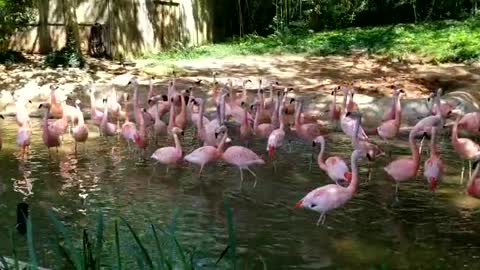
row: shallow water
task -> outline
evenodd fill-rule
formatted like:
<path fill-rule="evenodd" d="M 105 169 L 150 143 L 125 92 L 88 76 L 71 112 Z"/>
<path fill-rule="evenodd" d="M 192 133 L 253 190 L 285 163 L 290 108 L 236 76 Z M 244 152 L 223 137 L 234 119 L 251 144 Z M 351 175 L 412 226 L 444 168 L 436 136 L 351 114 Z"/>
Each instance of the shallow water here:
<path fill-rule="evenodd" d="M 382 170 L 388 159 L 377 160 L 369 173 L 367 160 L 360 163 L 361 182 L 357 196 L 343 207 L 329 213 L 324 226 L 315 226 L 319 215 L 310 211 L 293 209 L 294 204 L 313 188 L 331 183 L 327 176 L 314 164 L 311 172 L 308 165 L 309 146 L 294 139 L 291 153 L 286 146 L 278 152 L 277 172 L 273 171 L 271 164 L 255 168 L 258 176 L 258 185 L 253 189 L 253 179 L 246 173 L 246 179 L 241 190 L 238 170 L 223 163 L 207 167 L 203 179 L 195 177 L 198 168 L 183 164 L 165 174 L 165 167 L 157 166 L 153 172 L 153 162 L 140 159 L 126 148 L 126 143 L 114 137 L 108 138 L 98 137 L 94 126 L 90 126 L 91 136 L 86 145 L 80 145 L 78 154 L 73 153 L 73 140 L 67 134 L 58 154 L 52 149 L 50 158 L 42 142 L 38 119 L 33 119 L 33 139 L 29 157 L 24 160 L 17 158 L 19 151 L 14 142 L 17 127 L 12 118 L 1 121 L 4 145 L 0 153 L 0 234 L 0 254 L 11 256 L 9 233 L 14 228 L 16 204 L 22 201 L 29 203 L 34 229 L 34 237 L 41 265 L 53 266 L 53 255 L 44 251 L 50 244 L 54 230 L 47 215 L 47 209 L 53 209 L 76 235 L 85 227 L 94 228 L 97 213 L 102 210 L 110 227 L 114 218 L 124 216 L 138 231 L 147 230 L 150 222 L 159 225 L 169 224 L 176 211 L 179 238 L 187 248 L 198 247 L 207 255 L 207 261 L 215 261 L 227 244 L 226 214 L 223 207 L 224 197 L 228 198 L 234 214 L 239 256 L 252 261 L 251 268 L 284 269 L 365 269 L 383 265 L 391 269 L 480 269 L 480 201 L 464 196 L 464 186 L 459 183 L 461 163 L 453 152 L 447 138 L 443 138 L 440 148 L 446 166 L 444 179 L 435 194 L 429 192 L 421 171 L 418 178 L 401 185 L 398 203 L 394 199 L 394 186 Z M 327 143 L 327 152 L 340 155 L 349 161 L 350 143 L 342 134 L 330 134 Z M 393 156 L 407 155 L 409 151 L 404 137 L 394 143 Z M 191 152 L 197 145 L 189 130 L 182 141 L 185 153 Z M 19 257 L 28 260 L 25 237 L 16 236 Z M 265 142 L 256 141 L 250 147 L 265 157 Z M 173 144 L 167 139 L 160 141 L 160 145 Z M 147 154 L 152 153 L 156 147 L 150 147 Z"/>

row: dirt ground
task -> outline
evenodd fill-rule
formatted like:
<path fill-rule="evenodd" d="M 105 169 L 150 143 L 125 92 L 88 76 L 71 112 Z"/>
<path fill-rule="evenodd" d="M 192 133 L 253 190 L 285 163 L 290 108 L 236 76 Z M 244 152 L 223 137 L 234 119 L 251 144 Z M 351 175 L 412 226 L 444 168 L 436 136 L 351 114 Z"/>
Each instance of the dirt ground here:
<path fill-rule="evenodd" d="M 168 79 L 172 77 L 172 70 L 176 70 L 180 86 L 189 84 L 199 79 L 210 81 L 213 70 L 219 73 L 218 79 L 225 82 L 226 78 L 241 79 L 249 78 L 254 82 L 250 87 L 256 87 L 258 78 L 278 80 L 280 83 L 294 87 L 298 92 L 329 91 L 340 83 L 353 84 L 359 94 L 374 96 L 388 96 L 391 92 L 391 84 L 399 85 L 407 91 L 406 98 L 413 98 L 425 96 L 432 90 L 440 87 L 444 89 L 444 94 L 453 91 L 475 89 L 480 85 L 480 67 L 475 65 L 453 64 L 415 64 L 400 62 L 389 62 L 380 58 L 363 56 L 342 56 L 310 57 L 299 55 L 261 56 L 242 56 L 217 59 L 206 59 L 186 60 L 165 64 L 160 64 L 147 60 L 137 60 L 134 66 L 115 62 L 88 58 L 89 68 L 81 70 L 72 68 L 64 69 L 59 69 L 42 68 L 42 56 L 28 56 L 30 63 L 5 66 L 0 65 L 0 90 L 4 94 L 11 91 L 28 90 L 43 91 L 42 95 L 48 94 L 48 83 L 58 83 L 73 91 L 93 80 L 99 83 L 125 85 L 130 75 L 136 75 L 145 85 L 151 76 L 155 74 L 155 80 L 160 89 L 166 88 Z"/>

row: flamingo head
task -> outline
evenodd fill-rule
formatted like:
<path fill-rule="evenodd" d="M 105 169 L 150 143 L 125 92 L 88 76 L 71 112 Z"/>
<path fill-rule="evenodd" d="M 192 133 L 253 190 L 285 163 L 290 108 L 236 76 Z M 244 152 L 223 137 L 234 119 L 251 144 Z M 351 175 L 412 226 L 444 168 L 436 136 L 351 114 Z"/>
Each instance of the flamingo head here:
<path fill-rule="evenodd" d="M 298 208 L 296 209 L 301 208 L 303 207 L 303 199 L 299 201 L 298 201 L 295 206 L 295 208 Z"/>
<path fill-rule="evenodd" d="M 51 107 L 50 103 L 41 103 L 38 108 L 41 109 L 39 108 L 43 108 L 50 109 Z"/>
<path fill-rule="evenodd" d="M 215 138 L 219 138 L 217 137 L 224 134 L 227 132 L 227 127 L 224 125 L 223 125 L 219 127 L 215 130 Z"/>
<path fill-rule="evenodd" d="M 173 127 L 172 129 L 172 133 L 178 135 L 182 135 L 182 136 L 184 135 L 184 131 L 181 129 L 177 127 Z"/>
<path fill-rule="evenodd" d="M 0 114 L 0 118 L 3 119 L 4 119 L 4 116 Z"/>
<path fill-rule="evenodd" d="M 138 86 L 138 81 L 136 77 L 133 77 L 128 81 L 127 86 L 131 86 L 130 85 L 135 87 Z"/>
<path fill-rule="evenodd" d="M 314 147 L 318 144 L 323 145 L 325 144 L 325 138 L 323 136 L 319 136 L 315 138 L 312 142 L 312 147 Z"/>

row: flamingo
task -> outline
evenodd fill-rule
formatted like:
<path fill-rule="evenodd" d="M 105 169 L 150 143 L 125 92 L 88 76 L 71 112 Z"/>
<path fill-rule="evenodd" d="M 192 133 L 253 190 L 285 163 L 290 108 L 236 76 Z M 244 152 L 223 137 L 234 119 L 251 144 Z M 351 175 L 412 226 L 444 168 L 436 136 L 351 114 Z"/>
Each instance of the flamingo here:
<path fill-rule="evenodd" d="M 459 122 L 458 127 L 461 129 L 467 130 L 469 132 L 473 134 L 478 135 L 480 134 L 480 112 L 471 112 L 462 116 L 462 117 Z"/>
<path fill-rule="evenodd" d="M 186 108 L 186 103 L 188 100 L 188 96 L 180 95 L 181 101 L 181 107 L 180 112 L 176 115 L 175 122 L 176 126 L 183 130 L 184 129 L 186 128 L 187 122 L 188 120 Z"/>
<path fill-rule="evenodd" d="M 75 102 L 78 112 L 78 117 L 77 115 L 78 122 L 76 126 L 72 128 L 72 135 L 75 141 L 75 152 L 77 152 L 77 143 L 80 142 L 85 143 L 88 138 L 89 134 L 89 130 L 86 124 L 85 125 L 83 114 L 80 107 L 81 102 L 77 99 Z"/>
<path fill-rule="evenodd" d="M 416 143 L 415 139 L 416 133 L 419 129 L 416 125 L 409 133 L 409 142 L 412 154 L 411 158 L 402 158 L 394 160 L 385 167 L 384 166 L 384 171 L 395 181 L 396 185 L 396 194 L 398 194 L 399 183 L 410 179 L 416 177 L 418 169 L 419 169 L 420 161 L 419 149 Z"/>
<path fill-rule="evenodd" d="M 241 188 L 244 180 L 243 173 L 244 168 L 251 173 L 255 177 L 254 187 L 256 186 L 257 180 L 257 175 L 248 167 L 255 165 L 261 165 L 266 164 L 264 160 L 251 150 L 245 147 L 239 146 L 232 146 L 224 150 L 223 144 L 220 144 L 218 148 L 217 148 L 220 154 L 222 159 L 226 162 L 232 165 L 237 166 L 240 171 Z M 228 136 L 227 128 L 224 126 L 219 128 L 223 134 L 222 141 L 223 138 Z"/>
<path fill-rule="evenodd" d="M 327 213 L 332 210 L 338 208 L 348 202 L 356 192 L 358 187 L 358 171 L 357 160 L 366 156 L 368 159 L 368 154 L 366 154 L 360 150 L 354 150 L 351 155 L 352 179 L 347 187 L 343 187 L 336 184 L 329 184 L 315 189 L 308 193 L 306 196 L 296 203 L 295 208 L 306 208 L 320 213 L 321 214 L 316 224 L 324 224 Z"/>
<path fill-rule="evenodd" d="M 358 105 L 353 99 L 354 99 L 354 92 L 353 88 L 348 90 L 348 100 L 346 110 L 348 112 L 354 112 L 359 110 Z"/>
<path fill-rule="evenodd" d="M 241 126 L 240 127 L 240 137 L 247 145 L 248 141 L 249 140 L 250 140 L 253 134 L 253 129 L 250 123 L 248 114 L 247 107 L 245 102 L 242 102 L 241 105 L 244 111 L 244 114 Z"/>
<path fill-rule="evenodd" d="M 195 164 L 200 165 L 198 176 L 200 177 L 202 173 L 203 169 L 206 164 L 211 163 L 217 160 L 221 157 L 221 153 L 217 150 L 222 148 L 228 136 L 224 136 L 225 126 L 221 126 L 215 133 L 216 137 L 220 134 L 222 134 L 222 138 L 218 147 L 215 147 L 210 145 L 206 145 L 198 148 L 189 154 L 184 157 L 185 161 Z"/>
<path fill-rule="evenodd" d="M 192 97 L 192 98 L 189 103 L 195 105 L 198 109 L 197 113 L 192 111 L 191 116 L 191 121 L 196 127 L 198 130 L 200 119 L 203 121 L 202 124 L 203 126 L 208 125 L 208 124 L 210 121 L 204 114 L 204 109 L 205 111 L 204 105 L 204 101 L 202 98 L 198 98 Z M 203 109 L 202 107 L 203 105 Z"/>
<path fill-rule="evenodd" d="M 61 142 L 59 136 L 61 136 L 57 133 L 53 132 L 49 126 L 48 120 L 50 113 L 51 105 L 48 103 L 43 103 L 39 105 L 39 110 L 40 108 L 44 108 L 46 109 L 43 121 L 42 128 L 43 132 L 42 135 L 42 139 L 44 143 L 47 147 L 49 151 L 49 156 L 50 154 L 50 148 L 52 147 L 56 147 L 58 153 L 58 147 L 60 146 Z"/>
<path fill-rule="evenodd" d="M 22 149 L 21 151 L 22 159 L 28 151 L 29 145 L 30 147 L 30 141 L 31 131 L 29 125 L 29 121 L 25 121 L 19 129 L 18 129 L 16 141 L 18 146 Z M 1 141 L 0 143 L 0 149 L 1 147 Z M 1 114 L 0 117 L 1 119 Z"/>
<path fill-rule="evenodd" d="M 268 138 L 270 134 L 275 128 L 273 124 L 271 123 L 260 123 L 260 118 L 262 110 L 261 108 L 262 104 L 258 103 L 256 105 L 256 111 L 254 119 L 254 123 L 253 128 L 254 134 L 260 138 Z"/>
<path fill-rule="evenodd" d="M 395 103 L 394 118 L 383 122 L 375 129 L 375 133 L 379 135 L 384 141 L 395 138 L 399 131 L 399 130 L 401 123 L 401 112 L 402 114 L 401 104 L 400 99 L 401 101 L 401 93 L 404 93 L 404 91 L 400 89 L 398 92 L 398 96 L 395 99 Z"/>
<path fill-rule="evenodd" d="M 389 110 L 385 111 L 385 113 L 383 117 L 382 116 L 382 121 L 384 122 L 386 121 L 395 119 L 396 106 L 398 97 L 400 93 L 404 93 L 404 90 L 399 88 L 394 88 L 394 86 L 391 87 L 395 89 L 393 89 L 391 106 L 390 106 Z"/>
<path fill-rule="evenodd" d="M 168 165 L 169 166 L 178 163 L 182 158 L 183 153 L 179 137 L 179 135 L 183 135 L 183 131 L 177 127 L 173 127 L 172 132 L 175 144 L 175 147 L 163 147 L 156 150 L 151 156 L 152 159 L 156 160 L 156 164 L 159 163 L 167 165 L 167 174 L 169 169 Z"/>
<path fill-rule="evenodd" d="M 147 148 L 148 144 L 147 132 L 145 122 L 145 118 L 143 117 L 141 117 L 137 127 L 139 127 L 137 132 L 134 136 L 134 142 L 138 147 L 144 151 Z M 147 114 L 146 109 L 143 109 L 143 112 Z"/>
<path fill-rule="evenodd" d="M 458 124 L 462 116 L 461 110 L 456 109 L 451 112 L 456 115 L 456 119 L 452 131 L 451 138 L 451 142 L 454 149 L 463 161 L 468 160 L 470 165 L 469 175 L 471 178 L 471 159 L 480 159 L 480 146 L 469 138 L 458 138 Z M 463 163 L 461 174 L 461 182 L 463 183 L 465 167 L 465 164 Z"/>
<path fill-rule="evenodd" d="M 206 126 L 210 122 L 207 118 L 203 116 L 205 107 L 203 98 L 194 98 L 193 100 L 192 98 L 192 103 L 196 104 L 199 108 L 199 112 L 200 113 L 196 114 L 198 119 L 193 121 L 196 126 L 196 134 L 197 138 L 204 142 L 208 139 L 206 137 L 206 133 L 205 124 Z M 193 113 L 192 116 L 193 118 Z"/>
<path fill-rule="evenodd" d="M 424 175 L 428 182 L 430 186 L 430 191 L 434 192 L 438 183 L 441 179 L 443 174 L 443 163 L 439 155 L 435 140 L 436 138 L 436 128 L 433 126 L 432 131 L 430 146 L 430 155 L 429 159 L 425 161 L 424 168 Z"/>
<path fill-rule="evenodd" d="M 329 113 L 328 114 L 331 121 L 336 121 L 340 120 L 341 112 L 341 107 L 337 106 L 337 89 L 339 88 L 334 88 L 334 89 L 331 93 L 331 95 L 333 95 L 332 103 L 328 106 L 330 107 L 325 111 Z"/>
<path fill-rule="evenodd" d="M 447 118 L 452 110 L 455 109 L 455 106 L 449 103 L 442 100 L 441 101 L 441 97 L 443 92 L 444 91 L 440 88 L 431 93 L 428 99 L 433 98 L 433 104 L 431 110 L 432 114 L 436 115 L 439 114 L 444 118 Z"/>
<path fill-rule="evenodd" d="M 116 89 L 114 85 L 112 85 L 111 92 L 109 96 L 108 94 L 107 101 L 107 105 L 110 113 L 116 117 L 118 117 L 120 113 L 121 109 L 121 105 L 118 103 L 118 99 Z"/>
<path fill-rule="evenodd" d="M 57 97 L 55 92 L 58 88 L 58 86 L 54 84 L 51 84 L 50 87 L 51 92 L 50 93 L 50 114 L 55 118 L 61 118 L 63 115 L 63 110 L 60 102 L 58 102 Z"/>
<path fill-rule="evenodd" d="M 15 102 L 16 121 L 19 126 L 23 126 L 24 123 L 28 121 L 30 121 L 29 113 L 27 107 L 26 108 L 27 102 L 31 104 L 32 104 L 31 100 L 26 101 L 22 99 L 20 99 Z"/>
<path fill-rule="evenodd" d="M 270 134 L 268 138 L 267 145 L 267 150 L 271 159 L 275 158 L 274 157 L 275 149 L 277 149 L 282 146 L 284 140 L 285 134 L 285 127 L 284 114 L 283 109 L 284 103 L 282 102 L 281 101 L 279 105 L 279 99 L 277 99 L 277 103 L 278 109 L 277 107 L 276 112 L 277 114 L 278 112 L 279 116 L 278 123 L 279 121 L 279 127 L 273 130 Z"/>
<path fill-rule="evenodd" d="M 475 198 L 480 199 L 480 181 L 479 168 L 480 168 L 478 160 L 477 160 L 474 164 L 475 169 L 467 185 L 467 194 L 472 197 Z"/>
<path fill-rule="evenodd" d="M 264 97 L 264 91 L 261 87 L 262 83 L 262 81 L 263 80 L 259 79 L 259 87 L 257 93 L 257 104 L 259 105 L 257 108 L 256 114 L 259 114 L 259 117 L 258 124 L 266 123 L 270 123 L 271 121 L 271 116 L 267 110 L 265 110 Z"/>
<path fill-rule="evenodd" d="M 220 95 L 220 101 L 218 106 L 217 104 L 217 118 L 210 121 L 205 127 L 205 137 L 204 144 L 207 145 L 218 146 L 218 141 L 215 135 L 216 130 L 222 125 L 223 125 L 225 117 L 225 97 L 227 97 L 228 93 L 227 93 Z M 227 138 L 227 142 L 229 141 Z"/>
<path fill-rule="evenodd" d="M 167 127 L 165 123 L 161 120 L 159 114 L 157 113 L 155 113 L 154 120 L 155 118 L 154 127 L 153 125 L 154 135 L 156 139 L 161 136 L 165 135 L 167 132 Z M 159 104 L 157 101 L 156 106 L 158 112 L 159 109 Z"/>
<path fill-rule="evenodd" d="M 356 112 L 353 113 L 347 112 L 346 117 L 347 117 L 355 121 L 354 131 L 353 133 L 352 140 L 352 144 L 354 148 L 355 149 L 359 149 L 369 154 L 370 158 L 368 159 L 371 161 L 375 160 L 377 157 L 385 155 L 384 151 L 377 145 L 368 141 L 360 140 L 358 134 L 359 134 L 362 120 L 362 116 L 360 113 Z"/>
<path fill-rule="evenodd" d="M 95 95 L 94 97 L 95 90 L 95 86 L 93 82 L 90 82 L 89 85 L 90 105 L 91 105 L 90 110 L 91 108 L 91 117 L 97 127 L 100 127 L 103 117 L 103 112 L 99 110 L 97 110 L 95 103 Z"/>
<path fill-rule="evenodd" d="M 343 110 L 340 121 L 342 131 L 348 136 L 353 138 L 355 136 L 359 136 L 360 141 L 361 140 L 366 141 L 369 139 L 364 130 L 360 125 L 359 129 L 359 133 L 355 133 L 355 120 L 349 117 L 348 118 L 349 112 L 349 111 L 347 107 L 347 102 L 348 94 L 349 90 L 345 87 L 342 87 L 341 89 L 343 93 L 344 97 L 343 98 L 342 110 Z"/>
<path fill-rule="evenodd" d="M 123 137 L 127 142 L 128 145 L 130 145 L 130 141 L 134 141 L 135 137 L 137 133 L 137 129 L 135 124 L 129 120 L 128 103 L 127 105 L 128 97 L 128 93 L 124 93 L 124 99 L 125 105 L 124 103 L 125 113 L 125 120 L 123 124 L 121 129 L 121 133 Z"/>
<path fill-rule="evenodd" d="M 325 139 L 323 136 L 319 136 L 313 140 L 313 146 L 320 143 L 321 149 L 317 159 L 318 164 L 321 169 L 326 172 L 331 179 L 338 184 L 340 184 L 340 181 L 345 181 L 350 182 L 352 178 L 352 175 L 347 165 L 341 157 L 335 156 L 331 156 L 326 159 L 324 158 L 325 144 Z"/>
<path fill-rule="evenodd" d="M 102 134 L 106 136 L 115 136 L 117 133 L 117 126 L 114 124 L 110 122 L 108 122 L 108 106 L 106 106 L 106 101 L 104 98 L 104 110 L 101 124 L 100 125 L 100 129 Z"/>

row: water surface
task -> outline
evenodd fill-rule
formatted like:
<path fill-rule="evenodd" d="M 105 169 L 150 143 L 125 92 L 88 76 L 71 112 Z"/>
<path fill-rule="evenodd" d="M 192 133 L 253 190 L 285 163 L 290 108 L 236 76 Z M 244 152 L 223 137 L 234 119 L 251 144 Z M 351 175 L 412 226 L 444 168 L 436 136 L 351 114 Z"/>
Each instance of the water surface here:
<path fill-rule="evenodd" d="M 367 161 L 361 161 L 359 194 L 342 208 L 333 211 L 327 215 L 325 226 L 315 226 L 319 215 L 312 211 L 292 209 L 296 202 L 315 187 L 331 183 L 327 176 L 315 164 L 310 172 L 308 162 L 310 146 L 294 139 L 291 153 L 286 146 L 278 152 L 277 172 L 273 171 L 271 164 L 255 168 L 258 176 L 258 185 L 253 189 L 253 178 L 248 174 L 241 190 L 238 169 L 223 163 L 207 167 L 203 179 L 195 177 L 198 168 L 183 164 L 165 174 L 165 167 L 159 166 L 153 171 L 153 162 L 142 160 L 128 149 L 123 141 L 113 137 L 97 137 L 96 128 L 91 126 L 91 136 L 86 145 L 80 145 L 78 154 L 73 153 L 73 140 L 67 135 L 58 153 L 51 149 L 51 158 L 42 142 L 38 119 L 32 119 L 33 127 L 32 145 L 29 157 L 24 160 L 18 158 L 19 151 L 14 142 L 17 127 L 12 118 L 1 121 L 4 145 L 0 153 L 0 224 L 0 254 L 11 256 L 9 233 L 14 227 L 16 204 L 23 201 L 30 205 L 35 240 L 41 265 L 54 266 L 53 255 L 45 251 L 51 242 L 54 230 L 47 215 L 47 209 L 53 209 L 76 236 L 85 227 L 94 227 L 97 214 L 102 210 L 110 229 L 113 219 L 123 216 L 139 231 L 147 231 L 149 222 L 160 226 L 171 223 L 173 214 L 177 213 L 177 232 L 181 241 L 187 248 L 200 247 L 207 262 L 214 262 L 227 244 L 226 216 L 223 205 L 224 197 L 228 198 L 234 214 L 239 255 L 241 259 L 252 261 L 251 268 L 286 269 L 363 269 L 385 265 L 390 269 L 480 269 L 480 201 L 464 196 L 464 186 L 459 183 L 461 163 L 452 151 L 448 138 L 443 138 L 440 147 L 446 168 L 446 174 L 436 193 L 429 192 L 421 171 L 418 178 L 401 185 L 398 204 L 394 199 L 394 186 L 382 170 L 388 160 L 378 160 L 369 171 Z M 327 141 L 327 152 L 343 156 L 348 162 L 351 149 L 348 139 L 341 134 L 330 134 Z M 393 157 L 409 154 L 406 138 L 402 137 L 394 143 Z M 188 130 L 182 142 L 186 154 L 199 146 L 192 138 L 192 131 Z M 25 238 L 18 236 L 17 243 L 20 257 L 28 261 Z M 265 142 L 255 141 L 250 147 L 266 158 Z M 173 144 L 169 139 L 160 140 L 159 145 Z M 153 145 L 146 153 L 150 154 L 156 149 Z"/>

